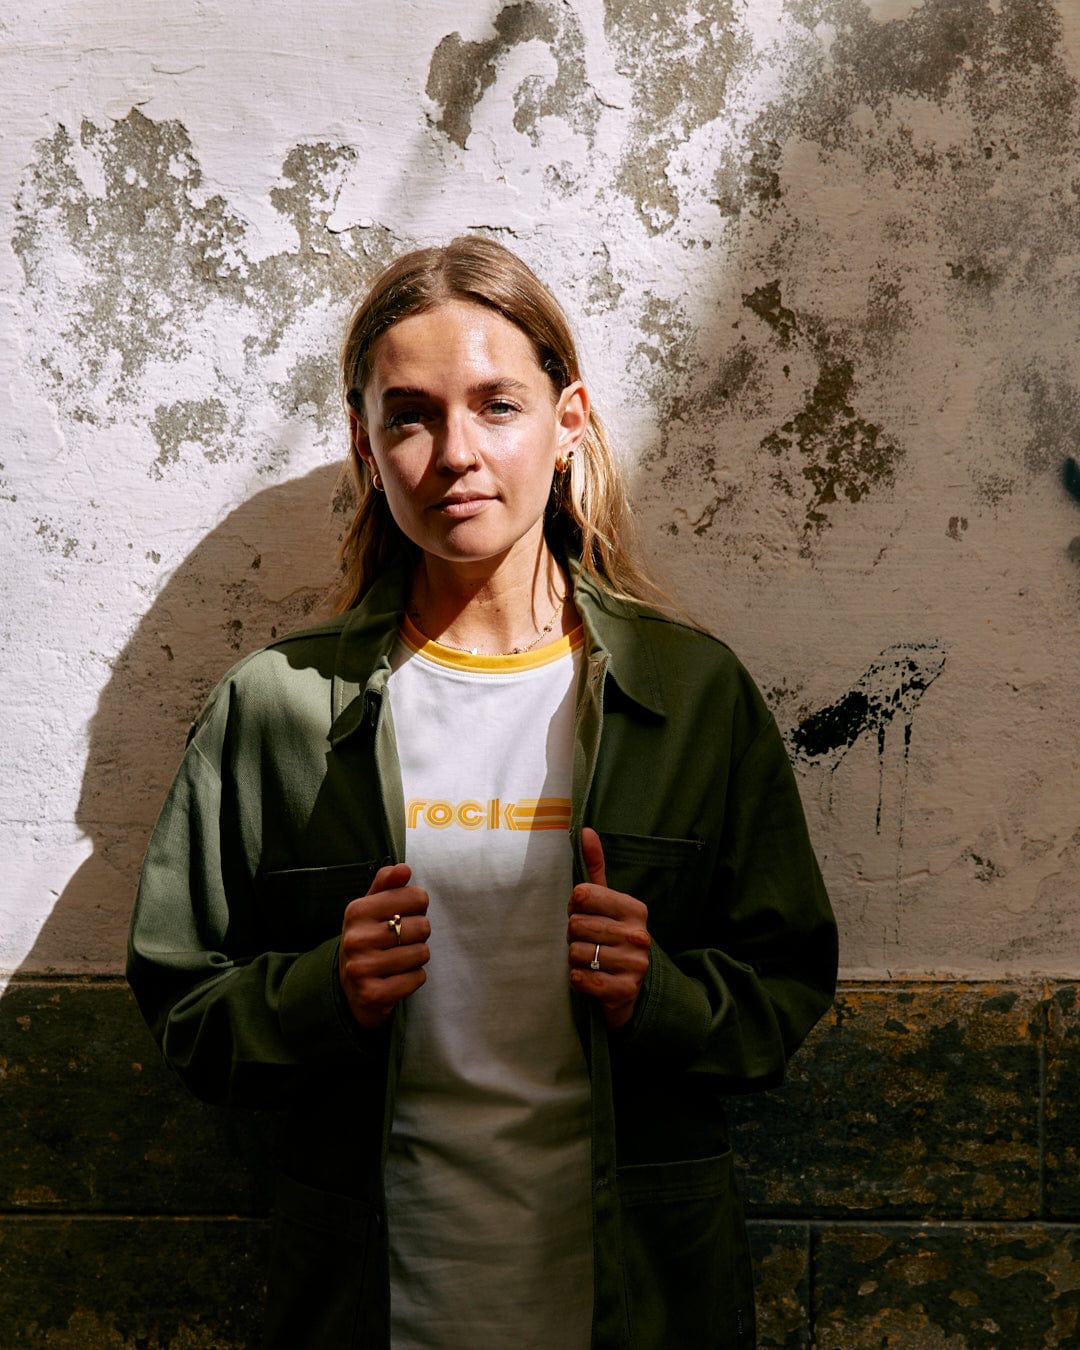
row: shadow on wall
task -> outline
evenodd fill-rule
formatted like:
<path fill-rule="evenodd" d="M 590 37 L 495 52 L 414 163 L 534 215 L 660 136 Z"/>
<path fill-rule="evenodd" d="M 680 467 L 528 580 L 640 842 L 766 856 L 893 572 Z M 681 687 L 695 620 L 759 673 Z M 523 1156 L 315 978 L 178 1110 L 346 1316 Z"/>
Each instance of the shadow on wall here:
<path fill-rule="evenodd" d="M 116 977 L 81 979 L 70 974 L 74 961 L 89 952 L 115 970 L 123 959 L 126 930 L 143 851 L 183 749 L 189 723 L 214 685 L 243 654 L 317 617 L 329 581 L 348 494 L 335 496 L 338 468 L 331 465 L 253 495 L 210 532 L 174 571 L 117 659 L 93 719 L 77 819 L 94 849 L 66 887 L 0 1004 L 0 1073 L 5 1099 L 0 1122 L 0 1256 L 0 1343 L 65 1347 L 148 1344 L 229 1347 L 249 1344 L 257 1332 L 265 1251 L 271 1136 L 267 1117 L 207 1109 L 171 1080 L 124 984 Z"/>
<path fill-rule="evenodd" d="M 22 974 L 69 973 L 90 956 L 89 965 L 115 967 L 122 957 L 130 906 L 148 837 L 180 759 L 190 723 L 217 682 L 238 659 L 276 637 L 319 618 L 347 508 L 348 490 L 335 495 L 339 466 L 330 464 L 305 476 L 258 492 L 233 511 L 192 550 L 166 583 L 117 658 L 89 728 L 88 754 L 75 820 L 94 848 L 64 889 L 22 968 Z"/>

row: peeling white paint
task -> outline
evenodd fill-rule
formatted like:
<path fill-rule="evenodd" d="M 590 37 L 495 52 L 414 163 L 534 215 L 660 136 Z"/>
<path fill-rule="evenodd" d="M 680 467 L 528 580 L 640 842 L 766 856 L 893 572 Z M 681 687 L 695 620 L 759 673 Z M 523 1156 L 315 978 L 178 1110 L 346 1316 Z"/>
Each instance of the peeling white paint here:
<path fill-rule="evenodd" d="M 328 576 L 338 521 L 326 515 L 334 463 L 344 450 L 333 391 L 333 355 L 352 294 L 397 249 L 474 228 L 496 229 L 549 279 L 575 318 L 593 391 L 632 471 L 648 547 L 681 599 L 739 650 L 789 730 L 842 701 L 876 660 L 899 645 L 931 644 L 945 663 L 905 721 L 859 735 L 839 758 L 798 761 L 812 827 L 840 913 L 848 974 L 1075 974 L 1080 768 L 1075 713 L 1080 623 L 1080 506 L 1060 487 L 1060 464 L 1080 443 L 1076 155 L 1080 100 L 1080 26 L 1072 3 L 964 1 L 966 50 L 957 50 L 953 0 L 771 0 L 765 4 L 527 0 L 517 18 L 548 36 L 507 37 L 505 6 L 418 0 L 391 8 L 308 6 L 302 27 L 288 4 L 47 2 L 5 16 L 5 136 L 0 154 L 0 290 L 6 343 L 0 344 L 0 669 L 6 690 L 0 813 L 6 880 L 0 908 L 0 968 L 118 970 L 137 861 L 195 705 L 235 656 L 303 616 Z M 488 83 L 462 86 L 458 144 L 428 83 L 439 45 L 455 33 L 482 68 L 480 45 L 503 35 Z"/>

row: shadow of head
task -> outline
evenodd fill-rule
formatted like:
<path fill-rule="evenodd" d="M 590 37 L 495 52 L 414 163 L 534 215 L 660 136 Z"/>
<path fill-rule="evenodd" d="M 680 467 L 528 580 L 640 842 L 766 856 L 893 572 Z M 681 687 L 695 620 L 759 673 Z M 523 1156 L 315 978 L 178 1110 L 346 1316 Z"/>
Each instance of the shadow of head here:
<path fill-rule="evenodd" d="M 226 516 L 177 567 L 116 659 L 89 726 L 87 758 L 75 820 L 92 845 L 92 851 L 65 887 L 19 971 L 26 975 L 112 971 L 122 968 L 128 920 L 144 849 L 181 756 L 189 724 L 219 679 L 239 658 L 278 636 L 322 617 L 325 592 L 334 576 L 335 552 L 349 505 L 335 490 L 339 468 L 330 464 L 297 479 L 258 492 Z"/>

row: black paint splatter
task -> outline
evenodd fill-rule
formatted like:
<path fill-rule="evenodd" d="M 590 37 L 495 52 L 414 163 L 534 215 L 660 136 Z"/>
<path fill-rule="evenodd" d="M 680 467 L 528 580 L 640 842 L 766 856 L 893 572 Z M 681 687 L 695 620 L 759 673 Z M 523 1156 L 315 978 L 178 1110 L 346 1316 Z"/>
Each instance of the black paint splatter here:
<path fill-rule="evenodd" d="M 804 717 L 786 736 L 793 758 L 809 760 L 843 756 L 860 735 L 875 732 L 881 745 L 887 727 L 898 713 L 905 718 L 905 740 L 910 739 L 910 722 L 916 704 L 944 666 L 945 654 L 938 643 L 900 644 L 886 650 L 841 699 Z"/>
<path fill-rule="evenodd" d="M 804 719 L 790 734 L 790 740 L 796 754 L 807 759 L 820 758 L 838 749 L 847 749 L 871 725 L 871 705 L 867 694 L 854 688 L 837 703 L 823 708 Z"/>
<path fill-rule="evenodd" d="M 1066 458 L 1063 468 L 1062 477 L 1063 483 L 1066 489 L 1076 500 L 1080 501 L 1080 467 L 1072 456 Z"/>
<path fill-rule="evenodd" d="M 882 652 L 850 690 L 835 702 L 812 712 L 784 735 L 792 761 L 823 763 L 834 771 L 850 749 L 862 735 L 876 735 L 879 763 L 883 771 L 886 731 L 897 716 L 903 719 L 905 767 L 908 755 L 914 711 L 922 696 L 944 667 L 946 654 L 938 642 L 894 645 Z M 880 830 L 882 803 L 879 791 L 877 825 Z"/>

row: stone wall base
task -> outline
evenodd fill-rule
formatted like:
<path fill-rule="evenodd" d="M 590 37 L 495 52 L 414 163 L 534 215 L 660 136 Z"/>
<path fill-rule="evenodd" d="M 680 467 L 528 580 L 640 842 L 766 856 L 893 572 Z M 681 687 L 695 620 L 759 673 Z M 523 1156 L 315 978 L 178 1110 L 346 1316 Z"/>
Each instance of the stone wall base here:
<path fill-rule="evenodd" d="M 975 984 L 901 981 L 886 984 L 848 983 L 794 1062 L 784 1088 L 730 1105 L 755 1253 L 762 1346 L 824 1350 L 1020 1350 L 1080 1346 L 1080 1179 L 1075 1121 L 1080 1100 L 1080 987 L 1062 983 Z M 268 1232 L 270 1118 L 216 1110 L 192 1101 L 163 1067 L 123 983 L 18 978 L 0 1002 L 0 1350 L 235 1350 L 256 1344 Z"/>

